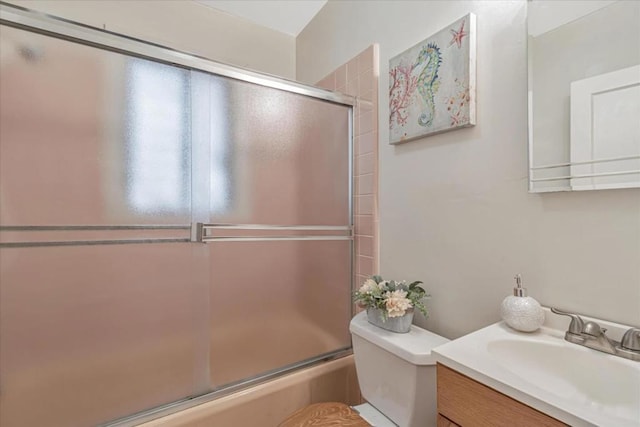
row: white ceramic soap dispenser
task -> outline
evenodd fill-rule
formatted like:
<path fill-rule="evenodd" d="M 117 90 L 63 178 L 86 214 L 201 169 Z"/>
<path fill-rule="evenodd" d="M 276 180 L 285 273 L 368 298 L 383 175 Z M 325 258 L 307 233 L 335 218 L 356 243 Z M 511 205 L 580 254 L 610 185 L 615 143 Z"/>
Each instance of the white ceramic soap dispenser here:
<path fill-rule="evenodd" d="M 508 326 L 516 330 L 526 332 L 532 332 L 538 329 L 544 323 L 544 313 L 540 304 L 533 298 L 527 296 L 526 289 L 521 286 L 521 274 L 515 275 L 516 285 L 513 290 L 513 296 L 507 296 L 503 301 L 501 307 L 501 316 Z"/>

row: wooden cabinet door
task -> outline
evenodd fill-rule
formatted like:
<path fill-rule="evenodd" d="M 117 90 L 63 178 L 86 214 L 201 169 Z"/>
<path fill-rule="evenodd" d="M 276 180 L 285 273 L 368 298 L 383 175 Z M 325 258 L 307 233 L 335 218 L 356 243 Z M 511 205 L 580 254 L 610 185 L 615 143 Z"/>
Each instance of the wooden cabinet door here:
<path fill-rule="evenodd" d="M 520 427 L 558 427 L 567 425 L 560 421 L 515 400 L 459 373 L 443 365 L 437 364 L 437 402 L 438 412 L 445 418 L 462 427 L 512 427 L 516 425 Z"/>
<path fill-rule="evenodd" d="M 461 427 L 457 424 L 456 424 L 450 420 L 440 414 L 438 414 L 437 423 L 437 427 Z"/>

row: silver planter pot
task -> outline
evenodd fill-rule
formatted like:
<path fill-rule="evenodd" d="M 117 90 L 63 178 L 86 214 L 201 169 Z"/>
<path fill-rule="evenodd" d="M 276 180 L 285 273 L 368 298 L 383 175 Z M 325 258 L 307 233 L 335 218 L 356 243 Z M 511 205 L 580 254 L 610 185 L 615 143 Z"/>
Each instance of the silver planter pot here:
<path fill-rule="evenodd" d="M 383 329 L 398 333 L 408 333 L 411 327 L 414 313 L 413 309 L 408 310 L 404 316 L 398 317 L 389 317 L 385 318 L 384 311 L 376 308 L 369 307 L 367 310 L 367 318 L 370 323 Z"/>

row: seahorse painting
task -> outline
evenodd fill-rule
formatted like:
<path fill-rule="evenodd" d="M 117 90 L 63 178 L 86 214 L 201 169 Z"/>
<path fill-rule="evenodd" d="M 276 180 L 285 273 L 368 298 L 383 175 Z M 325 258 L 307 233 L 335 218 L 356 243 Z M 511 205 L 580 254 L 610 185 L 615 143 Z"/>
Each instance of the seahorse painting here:
<path fill-rule="evenodd" d="M 413 68 L 411 63 L 401 62 L 399 65 L 389 70 L 389 97 L 390 101 L 389 106 L 389 117 L 391 129 L 394 125 L 403 126 L 406 124 L 409 117 L 409 109 L 413 100 L 418 81 L 418 77 L 412 74 Z"/>
<path fill-rule="evenodd" d="M 421 97 L 424 104 L 424 108 L 418 119 L 418 124 L 424 127 L 428 127 L 432 125 L 435 115 L 435 95 L 440 85 L 438 77 L 438 71 L 442 62 L 442 59 L 439 47 L 435 43 L 430 43 L 423 47 L 414 64 L 413 68 L 421 71 L 418 78 L 418 84 L 417 89 Z"/>
<path fill-rule="evenodd" d="M 475 125 L 475 44 L 476 22 L 475 15 L 468 14 L 431 36 L 389 60 L 389 137 L 392 144 L 404 142 L 454 129 Z"/>

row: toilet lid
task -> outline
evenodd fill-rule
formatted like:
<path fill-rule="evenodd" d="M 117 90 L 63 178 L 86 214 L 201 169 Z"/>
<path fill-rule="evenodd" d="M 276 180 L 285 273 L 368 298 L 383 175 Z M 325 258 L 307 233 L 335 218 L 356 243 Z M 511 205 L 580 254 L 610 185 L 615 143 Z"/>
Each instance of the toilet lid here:
<path fill-rule="evenodd" d="M 431 352 L 433 348 L 451 341 L 450 340 L 412 324 L 409 333 L 396 333 L 385 330 L 368 322 L 366 313 L 364 311 L 354 316 L 350 323 L 350 332 L 374 344 L 379 346 L 412 364 L 417 365 L 435 365 L 436 361 Z"/>

